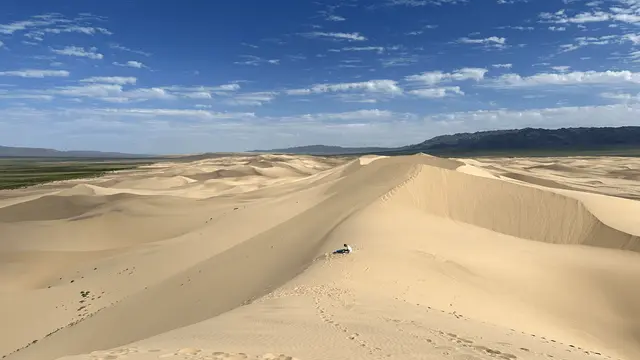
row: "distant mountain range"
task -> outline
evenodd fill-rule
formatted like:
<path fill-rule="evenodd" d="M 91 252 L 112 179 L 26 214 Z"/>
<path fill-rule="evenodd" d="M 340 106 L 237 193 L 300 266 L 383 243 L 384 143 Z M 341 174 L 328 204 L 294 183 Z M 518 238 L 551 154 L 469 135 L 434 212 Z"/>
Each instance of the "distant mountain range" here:
<path fill-rule="evenodd" d="M 268 150 L 255 150 L 259 152 L 320 155 L 379 154 L 396 155 L 422 152 L 435 155 L 453 155 L 502 153 L 517 152 L 521 153 L 534 152 L 567 152 L 624 150 L 635 149 L 640 151 L 640 126 L 628 126 L 626 127 L 590 127 L 551 129 L 530 128 L 506 130 L 486 131 L 438 136 L 417 144 L 393 148 L 383 148 L 367 147 L 357 148 L 317 145 Z"/>
<path fill-rule="evenodd" d="M 0 146 L 0 157 L 22 157 L 45 158 L 141 158 L 150 157 L 150 155 L 130 154 L 115 152 L 83 151 L 64 151 L 42 148 L 12 147 Z"/>
<path fill-rule="evenodd" d="M 306 146 L 303 146 L 279 149 L 263 150 L 254 150 L 249 152 L 276 153 L 299 154 L 324 155 L 349 154 L 355 154 L 372 152 L 384 152 L 393 150 L 397 148 L 371 147 L 345 147 L 321 145 L 310 145 Z"/>
<path fill-rule="evenodd" d="M 629 126 L 625 127 L 587 127 L 554 129 L 526 128 L 522 129 L 487 131 L 437 136 L 421 143 L 394 148 L 382 147 L 347 147 L 320 145 L 314 145 L 268 150 L 254 150 L 249 153 L 307 154 L 312 155 L 360 155 L 365 154 L 398 155 L 420 153 L 447 156 L 466 155 L 499 154 L 506 155 L 520 153 L 526 154 L 562 152 L 568 153 L 585 152 L 608 154 L 618 153 L 625 154 L 632 150 L 634 155 L 640 155 L 640 126 Z M 66 158 L 151 158 L 159 156 L 113 152 L 85 151 L 64 151 L 42 148 L 10 147 L 0 146 L 0 157 Z M 200 154 L 176 156 L 174 157 L 199 159 L 226 155 L 222 153 Z"/>

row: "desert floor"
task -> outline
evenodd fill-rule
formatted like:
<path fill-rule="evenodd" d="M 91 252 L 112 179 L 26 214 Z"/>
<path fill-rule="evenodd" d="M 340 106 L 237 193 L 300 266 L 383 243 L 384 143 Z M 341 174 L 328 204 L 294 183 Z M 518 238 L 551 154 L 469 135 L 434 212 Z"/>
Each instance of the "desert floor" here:
<path fill-rule="evenodd" d="M 252 155 L 158 164 L 89 180 L 75 180 L 0 193 L 0 353 L 6 360 L 91 359 L 432 359 L 472 360 L 559 359 L 640 359 L 640 201 L 640 158 L 554 158 L 444 159 L 421 155 L 398 157 L 329 158 L 302 156 Z M 355 250 L 346 256 L 330 254 L 346 242 Z"/>

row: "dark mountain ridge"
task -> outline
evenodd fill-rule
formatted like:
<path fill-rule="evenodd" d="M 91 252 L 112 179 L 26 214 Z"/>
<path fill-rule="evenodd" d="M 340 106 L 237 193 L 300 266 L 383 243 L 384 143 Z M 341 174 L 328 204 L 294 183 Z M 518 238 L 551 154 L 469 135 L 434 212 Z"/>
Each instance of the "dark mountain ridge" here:
<path fill-rule="evenodd" d="M 460 133 L 437 136 L 417 144 L 393 148 L 345 148 L 337 146 L 327 146 L 317 145 L 271 150 L 266 152 L 321 155 L 366 154 L 408 154 L 421 152 L 438 155 L 473 154 L 491 153 L 512 151 L 516 152 L 555 151 L 582 151 L 628 149 L 640 149 L 640 126 L 627 126 L 623 127 L 583 127 L 552 129 L 534 128 L 482 131 L 470 133 Z"/>

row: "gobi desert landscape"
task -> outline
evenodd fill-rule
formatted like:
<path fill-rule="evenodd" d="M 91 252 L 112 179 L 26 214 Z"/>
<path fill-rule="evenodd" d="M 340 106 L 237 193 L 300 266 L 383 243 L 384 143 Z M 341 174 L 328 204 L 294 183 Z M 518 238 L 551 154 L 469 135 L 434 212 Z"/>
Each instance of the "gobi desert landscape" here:
<path fill-rule="evenodd" d="M 71 180 L 0 192 L 0 354 L 7 360 L 88 359 L 451 359 L 455 360 L 578 359 L 640 359 L 640 202 L 640 159 L 610 157 L 445 159 L 424 155 L 389 157 L 324 157 L 253 154 L 190 161 L 162 162 L 86 180 Z M 355 250 L 348 255 L 330 254 L 347 243 Z"/>

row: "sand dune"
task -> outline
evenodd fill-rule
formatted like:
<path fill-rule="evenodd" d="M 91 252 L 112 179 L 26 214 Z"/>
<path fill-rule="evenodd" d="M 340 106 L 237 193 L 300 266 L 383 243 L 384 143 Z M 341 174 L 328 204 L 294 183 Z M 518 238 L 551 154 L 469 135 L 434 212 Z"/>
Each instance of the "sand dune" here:
<path fill-rule="evenodd" d="M 429 156 L 337 158 L 255 155 L 156 164 L 137 171 L 66 184 L 46 192 L 34 189 L 17 190 L 0 199 L 0 317 L 6 325 L 0 333 L 0 352 L 7 359 L 391 359 L 636 359 L 640 357 L 640 289 L 633 285 L 640 277 L 639 202 L 620 197 L 636 193 L 616 171 L 637 171 L 640 165 L 627 160 L 623 166 L 615 159 L 443 159 Z M 356 250 L 347 256 L 327 255 L 346 242 Z M 615 198 L 607 186 L 617 184 Z"/>

